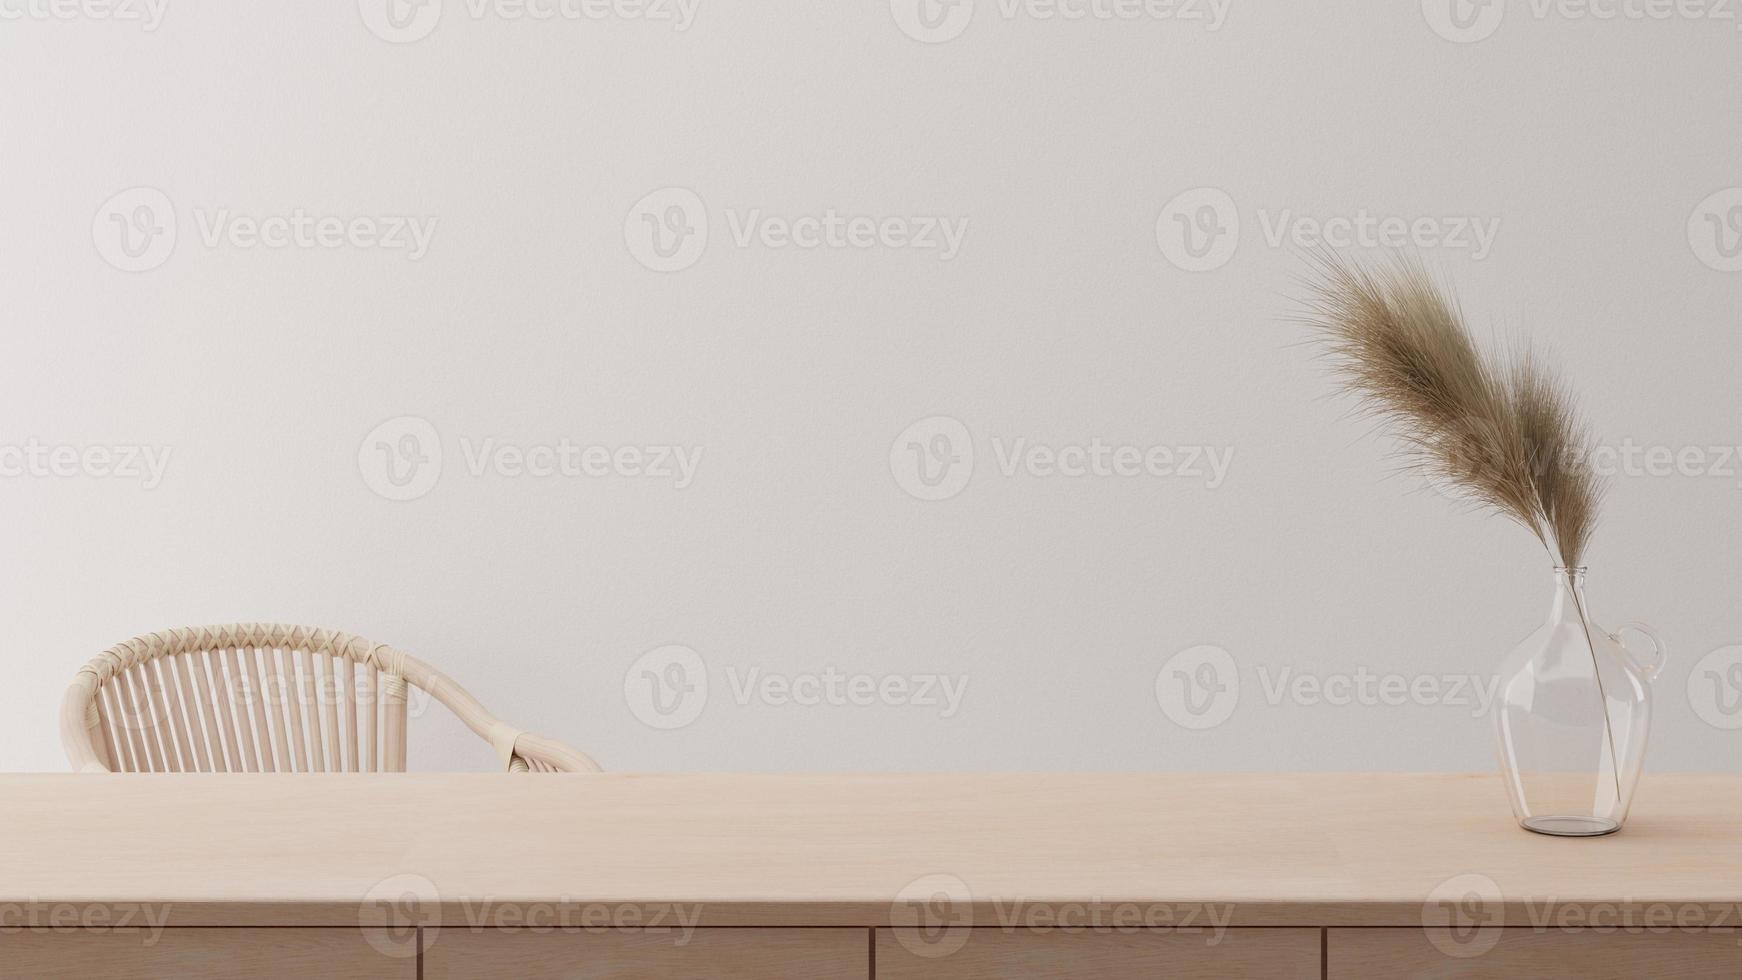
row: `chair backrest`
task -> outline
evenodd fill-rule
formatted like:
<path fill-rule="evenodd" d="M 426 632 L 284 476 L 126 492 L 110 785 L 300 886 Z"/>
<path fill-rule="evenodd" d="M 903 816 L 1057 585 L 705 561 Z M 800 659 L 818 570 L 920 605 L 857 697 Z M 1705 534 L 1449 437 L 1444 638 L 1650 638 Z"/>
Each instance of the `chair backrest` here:
<path fill-rule="evenodd" d="M 235 624 L 170 630 L 137 637 L 105 651 L 80 670 L 62 704 L 62 731 L 69 758 L 78 771 L 175 772 L 397 772 L 406 770 L 407 703 L 418 690 L 441 703 L 496 749 L 507 770 L 522 772 L 598 771 L 585 754 L 506 726 L 445 675 L 400 651 L 338 631 L 272 624 Z"/>

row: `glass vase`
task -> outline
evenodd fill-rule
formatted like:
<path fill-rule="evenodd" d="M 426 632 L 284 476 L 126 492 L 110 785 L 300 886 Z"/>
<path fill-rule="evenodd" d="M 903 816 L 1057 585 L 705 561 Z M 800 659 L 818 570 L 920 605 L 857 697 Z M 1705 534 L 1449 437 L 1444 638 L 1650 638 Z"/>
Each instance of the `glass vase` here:
<path fill-rule="evenodd" d="M 1503 663 L 1495 712 L 1502 772 L 1516 817 L 1525 830 L 1557 836 L 1594 836 L 1617 832 L 1625 821 L 1642 767 L 1650 719 L 1650 681 L 1663 667 L 1666 650 L 1654 630 L 1635 622 L 1610 633 L 1591 621 L 1585 596 L 1585 568 L 1556 567 L 1548 621 L 1516 647 Z M 1649 659 L 1638 658 L 1621 637 L 1630 632 L 1643 636 L 1653 645 Z"/>

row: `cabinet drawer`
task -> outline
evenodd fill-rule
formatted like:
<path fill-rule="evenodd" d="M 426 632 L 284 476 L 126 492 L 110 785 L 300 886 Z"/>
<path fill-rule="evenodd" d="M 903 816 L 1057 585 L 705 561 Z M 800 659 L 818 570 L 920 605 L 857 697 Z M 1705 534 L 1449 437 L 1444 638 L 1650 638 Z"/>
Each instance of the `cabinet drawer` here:
<path fill-rule="evenodd" d="M 1320 932 L 1316 929 L 1229 928 L 1217 942 L 1208 933 L 1155 929 L 1108 932 L 1008 931 L 997 928 L 969 928 L 950 940 L 929 946 L 900 931 L 886 928 L 877 930 L 877 980 L 1023 980 L 1043 978 L 1070 980 L 1119 980 L 1142 976 L 1163 976 L 1175 980 L 1261 978 L 1265 980 L 1317 980 L 1321 969 Z"/>
<path fill-rule="evenodd" d="M 1582 929 L 1566 931 L 1511 927 L 1455 934 L 1449 929 L 1328 929 L 1328 977 L 1334 980 L 1365 980 L 1374 976 L 1468 980 L 1527 977 L 1575 980 L 1635 980 L 1640 977 L 1671 977 L 1681 980 L 1742 977 L 1742 933 L 1732 929 L 1637 932 Z"/>
<path fill-rule="evenodd" d="M 525 930 L 444 928 L 427 934 L 423 976 L 429 980 L 469 980 L 480 977 L 514 977 L 518 980 L 588 980 L 665 980 L 674 976 L 694 980 L 761 980 L 765 978 L 806 978 L 810 980 L 866 980 L 869 976 L 869 930 L 854 928 L 701 928 L 684 938 L 681 932 L 581 931 L 532 932 Z"/>
<path fill-rule="evenodd" d="M 415 943 L 386 947 L 399 955 L 390 955 L 371 946 L 362 930 L 349 928 L 168 928 L 158 933 L 143 929 L 22 931 L 0 934 L 0 978 L 90 980 L 205 980 L 239 977 L 295 977 L 299 980 L 368 980 L 372 978 L 416 979 Z"/>

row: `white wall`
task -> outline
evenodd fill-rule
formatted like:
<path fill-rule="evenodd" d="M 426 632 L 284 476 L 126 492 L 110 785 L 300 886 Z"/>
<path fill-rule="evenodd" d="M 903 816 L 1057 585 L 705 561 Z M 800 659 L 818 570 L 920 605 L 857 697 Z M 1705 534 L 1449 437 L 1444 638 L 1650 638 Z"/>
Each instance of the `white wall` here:
<path fill-rule="evenodd" d="M 588 749 L 613 769 L 1481 769 L 1493 765 L 1489 725 L 1460 688 L 1398 706 L 1325 703 L 1274 687 L 1282 670 L 1335 684 L 1366 672 L 1431 684 L 1485 676 L 1546 610 L 1548 559 L 1522 531 L 1469 513 L 1393 469 L 1287 319 L 1303 266 L 1289 236 L 1338 217 L 1424 219 L 1425 257 L 1456 280 L 1473 321 L 1552 345 L 1607 445 L 1698 450 L 1655 477 L 1644 456 L 1615 481 L 1592 560 L 1592 607 L 1604 623 L 1650 619 L 1673 643 L 1650 761 L 1656 769 L 1737 768 L 1742 686 L 1713 687 L 1742 655 L 1737 580 L 1742 461 L 1704 447 L 1742 446 L 1737 241 L 1742 232 L 1742 25 L 1734 16 L 1615 19 L 1521 2 L 1479 9 L 1462 35 L 1436 0 L 1405 3 L 1218 0 L 1222 22 L 1116 18 L 1042 19 L 1040 1 L 965 0 L 927 30 L 911 1 L 699 3 L 686 26 L 639 15 L 511 20 L 508 1 L 436 0 L 396 31 L 377 0 L 289 5 L 169 0 L 156 27 L 46 0 L 0 0 L 0 330 L 0 445 L 151 447 L 171 453 L 161 481 L 27 473 L 3 477 L 4 769 L 61 769 L 56 702 L 77 665 L 115 640 L 170 625 L 253 618 L 330 625 L 402 646 L 446 668 L 505 718 Z M 555 445 L 680 446 L 703 455 L 692 479 L 470 474 L 478 444 Z M 1230 463 L 1224 476 L 1065 477 L 1000 472 L 1012 443 L 1208 448 Z M 751 670 L 780 682 L 833 671 L 877 679 L 945 675 L 966 687 L 956 713 L 889 693 L 870 705 L 785 706 L 736 690 Z M 1205 643 L 1228 651 L 1241 691 L 1223 723 L 1192 731 L 1158 706 L 1157 674 L 1175 653 Z M 828 214 L 877 218 L 866 247 L 773 248 L 741 224 Z M 709 695 L 661 730 L 642 671 L 664 667 L 666 644 L 695 650 Z M 905 445 L 972 441 L 948 500 L 924 501 Z M 298 214 L 345 219 L 328 242 L 249 247 L 247 222 Z M 483 768 L 490 754 L 444 722 L 413 736 L 419 765 Z M 377 444 L 442 455 L 396 503 Z M 641 218 L 671 209 L 699 234 L 661 260 Z M 1196 260 L 1177 237 L 1204 206 L 1226 233 Z M 176 229 L 131 259 L 113 222 L 145 207 L 139 228 Z M 420 255 L 369 240 L 404 216 L 431 235 Z M 962 235 L 956 252 L 897 242 L 939 216 Z"/>

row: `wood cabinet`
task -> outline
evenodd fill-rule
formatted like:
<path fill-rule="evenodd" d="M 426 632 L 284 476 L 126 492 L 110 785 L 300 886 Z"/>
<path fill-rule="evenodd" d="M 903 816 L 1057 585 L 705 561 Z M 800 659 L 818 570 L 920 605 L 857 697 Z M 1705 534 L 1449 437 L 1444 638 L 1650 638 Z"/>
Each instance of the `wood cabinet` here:
<path fill-rule="evenodd" d="M 101 928 L 82 929 L 34 929 L 0 930 L 0 978 L 23 980 L 210 980 L 240 977 L 283 977 L 304 980 L 415 980 L 417 974 L 416 943 L 378 947 L 358 928 Z"/>
<path fill-rule="evenodd" d="M 1742 975 L 1742 932 L 1729 928 L 1581 929 L 1498 927 L 1473 934 L 1433 928 L 1229 928 L 1219 938 L 1167 929 L 1072 933 L 975 928 L 943 945 L 912 941 L 898 928 L 700 928 L 693 931 L 474 929 L 424 929 L 420 970 L 416 939 L 407 945 L 354 927 L 220 928 L 0 930 L 0 977 L 4 980 L 211 980 L 247 977 L 311 980 L 516 978 L 520 980 L 666 980 L 1042 980 L 1121 980 L 1142 975 L 1184 980 L 1419 978 L 1423 980 L 1631 980 L 1646 976 L 1676 980 L 1731 980 Z"/>
<path fill-rule="evenodd" d="M 979 928 L 968 931 L 959 946 L 918 943 L 900 930 L 878 929 L 876 973 L 878 980 L 1112 980 L 1135 977 L 1161 977 L 1184 980 L 1317 980 L 1321 969 L 1320 929 L 1230 929 L 1220 934 L 1157 929 L 1096 932 L 1020 931 Z"/>
<path fill-rule="evenodd" d="M 1452 931 L 1444 928 L 1330 929 L 1326 939 L 1328 980 L 1367 980 L 1376 976 L 1441 980 L 1635 980 L 1646 977 L 1680 980 L 1732 980 L 1742 976 L 1742 934 L 1735 930 L 1640 926 L 1626 929 L 1592 928 L 1574 929 L 1513 927 Z"/>
<path fill-rule="evenodd" d="M 866 980 L 870 975 L 870 935 L 867 929 L 835 928 L 809 929 L 713 928 L 684 931 L 570 930 L 551 932 L 491 929 L 465 930 L 445 929 L 430 931 L 425 945 L 423 977 L 427 980 L 474 980 L 491 976 L 523 980 L 575 980 L 597 978 L 616 980 L 667 980 L 676 976 L 693 980 L 764 980 L 768 978 L 813 978 L 817 980 Z"/>
<path fill-rule="evenodd" d="M 838 929 L 703 928 L 686 935 L 681 932 L 472 930 L 427 930 L 422 976 L 428 980 L 463 980 L 496 976 L 535 980 L 575 980 L 605 976 L 614 980 L 768 980 L 1043 980 L 1119 980 L 1139 976 L 1164 976 L 1178 980 L 1317 980 L 1321 969 L 1321 931 L 1317 929 L 1232 929 L 1219 933 L 1157 929 L 1073 933 L 979 928 L 942 945 L 916 940 L 902 929 Z"/>

